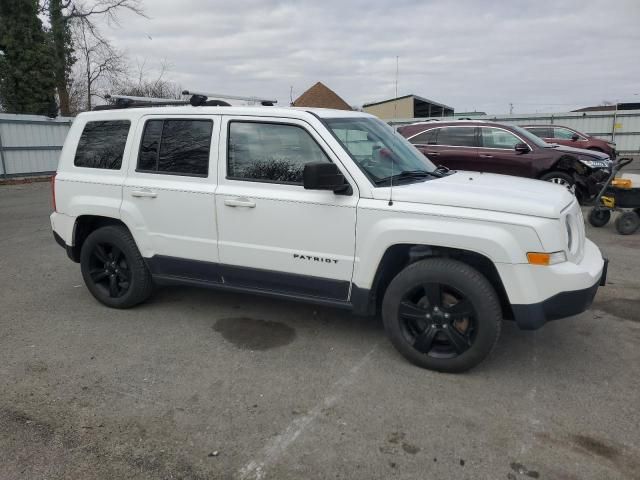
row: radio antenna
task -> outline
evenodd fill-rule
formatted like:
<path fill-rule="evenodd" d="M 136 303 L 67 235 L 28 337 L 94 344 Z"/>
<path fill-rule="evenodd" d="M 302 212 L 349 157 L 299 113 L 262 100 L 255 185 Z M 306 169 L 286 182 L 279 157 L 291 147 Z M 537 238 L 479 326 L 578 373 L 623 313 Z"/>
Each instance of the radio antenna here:
<path fill-rule="evenodd" d="M 399 56 L 396 56 L 396 63 L 395 82 L 395 86 L 394 109 L 394 120 L 397 120 L 397 109 L 398 87 L 398 82 L 399 60 Z M 393 156 L 390 156 L 391 166 L 390 189 L 390 193 L 388 205 L 391 206 L 393 205 L 393 196 L 392 198 L 393 191 Z"/>

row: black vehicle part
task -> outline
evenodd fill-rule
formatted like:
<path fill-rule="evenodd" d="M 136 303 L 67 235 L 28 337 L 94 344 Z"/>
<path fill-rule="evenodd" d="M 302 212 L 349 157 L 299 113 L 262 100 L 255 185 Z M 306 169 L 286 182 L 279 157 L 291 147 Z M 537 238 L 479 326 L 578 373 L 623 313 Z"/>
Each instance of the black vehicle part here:
<path fill-rule="evenodd" d="M 617 230 L 620 234 L 625 235 L 629 235 L 635 233 L 640 227 L 640 216 L 634 211 L 625 211 L 620 214 L 617 218 L 615 224 Z"/>
<path fill-rule="evenodd" d="M 594 227 L 599 228 L 605 226 L 609 221 L 611 217 L 611 213 L 609 210 L 605 210 L 596 208 L 593 208 L 590 212 L 588 218 L 589 223 Z"/>
<path fill-rule="evenodd" d="M 89 234 L 82 247 L 80 258 L 81 270 L 83 277 L 88 289 L 97 300 L 106 305 L 113 308 L 129 308 L 144 301 L 151 295 L 153 286 L 151 275 L 130 233 L 124 226 L 106 226 L 98 229 Z"/>
<path fill-rule="evenodd" d="M 495 291 L 487 279 L 475 269 L 464 263 L 452 259 L 430 258 L 413 263 L 400 272 L 390 283 L 383 300 L 382 315 L 385 328 L 394 346 L 411 362 L 421 367 L 438 371 L 454 373 L 466 371 L 479 363 L 491 352 L 499 337 L 502 319 L 500 301 Z"/>

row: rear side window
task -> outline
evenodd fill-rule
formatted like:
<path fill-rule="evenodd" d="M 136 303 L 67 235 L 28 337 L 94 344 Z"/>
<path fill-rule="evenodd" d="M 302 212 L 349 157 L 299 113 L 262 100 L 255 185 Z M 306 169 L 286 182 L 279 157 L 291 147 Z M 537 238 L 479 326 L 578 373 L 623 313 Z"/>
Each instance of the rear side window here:
<path fill-rule="evenodd" d="M 229 124 L 227 177 L 231 179 L 260 181 L 293 184 L 302 184 L 302 176 L 305 163 L 314 162 L 330 162 L 324 152 L 306 130 L 299 126 L 273 123 L 249 122 L 242 122 L 234 121 Z"/>
<path fill-rule="evenodd" d="M 474 147 L 476 146 L 475 131 L 476 131 L 475 127 L 444 127 L 439 129 L 437 141 L 437 145 L 452 146 L 457 146 Z"/>
<path fill-rule="evenodd" d="M 74 164 L 77 167 L 118 170 L 121 168 L 123 155 L 130 127 L 130 122 L 126 120 L 115 120 L 113 121 L 95 121 L 87 122 L 82 133 L 75 153 Z"/>
<path fill-rule="evenodd" d="M 190 176 L 208 176 L 209 158 L 213 121 L 204 119 L 159 119 L 146 121 L 139 152 L 137 170 L 141 172 Z"/>
<path fill-rule="evenodd" d="M 428 130 L 413 137 L 409 140 L 412 144 L 417 145 L 436 145 L 436 140 L 438 128 L 433 128 L 435 129 Z"/>
<path fill-rule="evenodd" d="M 526 130 L 541 138 L 553 138 L 553 133 L 552 128 L 546 127 L 527 127 Z"/>

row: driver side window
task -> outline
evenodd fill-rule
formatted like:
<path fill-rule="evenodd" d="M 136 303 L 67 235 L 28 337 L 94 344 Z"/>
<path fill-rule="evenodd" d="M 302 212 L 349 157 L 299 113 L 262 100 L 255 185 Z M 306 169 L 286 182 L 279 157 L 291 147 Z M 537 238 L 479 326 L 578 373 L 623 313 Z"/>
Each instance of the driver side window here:
<path fill-rule="evenodd" d="M 572 140 L 573 136 L 577 134 L 565 128 L 556 128 L 558 127 L 554 128 L 554 138 L 566 140 Z"/>
<path fill-rule="evenodd" d="M 231 121 L 229 125 L 227 163 L 227 178 L 237 180 L 244 180 L 301 185 L 302 181 L 303 171 L 305 164 L 315 162 L 330 162 L 326 154 L 306 130 L 297 125 L 260 122 Z"/>
<path fill-rule="evenodd" d="M 507 149 L 512 150 L 516 144 L 523 143 L 520 139 L 508 131 L 496 128 L 482 127 L 481 130 L 481 139 L 483 148 Z"/>

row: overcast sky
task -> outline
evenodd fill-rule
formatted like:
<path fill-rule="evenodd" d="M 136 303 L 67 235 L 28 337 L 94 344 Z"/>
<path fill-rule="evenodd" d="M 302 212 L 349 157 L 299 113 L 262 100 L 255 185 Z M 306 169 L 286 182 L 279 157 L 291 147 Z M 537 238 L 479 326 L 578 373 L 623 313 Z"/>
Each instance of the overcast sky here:
<path fill-rule="evenodd" d="M 476 109 L 490 113 L 508 113 L 510 101 L 516 113 L 563 111 L 608 101 L 640 101 L 640 0 L 481 0 L 430 1 L 420 0 L 320 0 L 316 1 L 242 0 L 143 0 L 148 19 L 122 13 L 119 27 L 105 27 L 104 33 L 135 62 L 146 59 L 147 65 L 157 65 L 164 59 L 172 66 L 167 77 L 187 88 L 242 95 L 255 95 L 277 98 L 280 104 L 288 105 L 291 85 L 295 97 L 320 80 L 353 105 L 394 97 L 396 60 L 399 55 L 398 94 L 417 94 L 463 111 Z"/>

